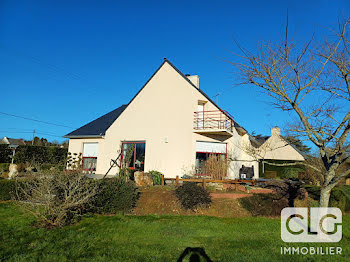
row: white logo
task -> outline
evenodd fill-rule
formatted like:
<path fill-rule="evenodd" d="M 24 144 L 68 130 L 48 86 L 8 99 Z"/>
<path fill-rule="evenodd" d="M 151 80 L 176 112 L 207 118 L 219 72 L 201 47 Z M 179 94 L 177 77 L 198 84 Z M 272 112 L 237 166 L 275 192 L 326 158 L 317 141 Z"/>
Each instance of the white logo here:
<path fill-rule="evenodd" d="M 281 239 L 285 242 L 339 242 L 342 238 L 342 211 L 338 208 L 319 208 L 315 207 L 310 209 L 306 208 L 292 208 L 288 207 L 283 209 L 281 213 Z"/>

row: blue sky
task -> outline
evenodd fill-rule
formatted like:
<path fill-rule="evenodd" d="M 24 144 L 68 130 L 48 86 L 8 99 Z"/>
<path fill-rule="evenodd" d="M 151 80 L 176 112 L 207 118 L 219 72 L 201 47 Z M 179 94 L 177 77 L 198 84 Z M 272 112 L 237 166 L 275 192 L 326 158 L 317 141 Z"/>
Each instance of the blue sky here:
<path fill-rule="evenodd" d="M 64 125 L 70 127 L 62 127 L 30 121 L 0 114 L 0 136 L 31 139 L 33 129 L 50 140 L 61 140 L 61 136 L 86 123 L 128 102 L 144 84 L 166 57 L 185 74 L 198 74 L 200 78 L 200 87 L 212 98 L 218 93 L 224 91 L 219 97 L 219 105 L 230 112 L 238 122 L 250 132 L 269 134 L 272 126 L 278 125 L 283 127 L 289 119 L 289 115 L 267 105 L 265 96 L 251 88 L 235 86 L 236 80 L 232 66 L 222 60 L 232 58 L 229 50 L 236 51 L 233 39 L 237 39 L 242 45 L 254 51 L 258 41 L 265 40 L 278 41 L 282 36 L 285 25 L 287 8 L 289 13 L 290 32 L 294 33 L 297 40 L 304 41 L 309 39 L 313 32 L 324 31 L 323 26 L 336 26 L 339 17 L 350 16 L 350 1 L 297 0 L 293 1 L 122 1 L 57 1 L 34 1 L 0 0 L 0 112 L 8 113 Z"/>

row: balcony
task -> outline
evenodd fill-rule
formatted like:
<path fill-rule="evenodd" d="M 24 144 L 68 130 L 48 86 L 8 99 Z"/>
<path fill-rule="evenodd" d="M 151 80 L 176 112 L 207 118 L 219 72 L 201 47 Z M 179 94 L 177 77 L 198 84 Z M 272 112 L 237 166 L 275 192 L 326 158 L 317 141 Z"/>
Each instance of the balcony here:
<path fill-rule="evenodd" d="M 199 111 L 194 113 L 194 123 L 193 132 L 200 134 L 223 135 L 232 136 L 233 134 L 234 122 L 232 117 L 226 111 L 220 110 L 216 110 L 214 111 Z"/>

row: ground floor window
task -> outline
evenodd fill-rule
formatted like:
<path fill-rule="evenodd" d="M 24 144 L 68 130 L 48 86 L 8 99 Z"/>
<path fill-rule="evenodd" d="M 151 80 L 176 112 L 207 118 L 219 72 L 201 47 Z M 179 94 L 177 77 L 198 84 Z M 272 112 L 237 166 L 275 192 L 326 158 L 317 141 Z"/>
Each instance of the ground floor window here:
<path fill-rule="evenodd" d="M 121 163 L 122 161 L 122 167 L 126 167 L 133 170 L 144 171 L 145 157 L 145 142 L 127 141 L 126 142 L 122 142 L 122 158 Z"/>
<path fill-rule="evenodd" d="M 206 172 L 205 167 L 205 163 L 208 159 L 210 155 L 213 155 L 220 159 L 225 160 L 226 158 L 226 153 L 218 153 L 200 152 L 196 152 L 196 159 L 195 163 L 196 173 L 199 174 L 205 174 Z"/>
<path fill-rule="evenodd" d="M 96 171 L 97 161 L 97 157 L 83 157 L 83 170 L 88 171 Z"/>
<path fill-rule="evenodd" d="M 97 162 L 98 148 L 98 143 L 83 143 L 82 165 L 83 170 L 88 171 L 96 171 Z"/>
<path fill-rule="evenodd" d="M 208 166 L 211 163 L 207 163 L 207 159 L 208 160 L 210 156 L 214 156 L 218 160 L 225 160 L 227 157 L 227 144 L 225 143 L 216 142 L 200 141 L 196 141 L 196 157 L 195 166 L 196 170 L 195 170 L 197 174 L 205 174 L 213 172 L 212 168 Z M 221 162 L 227 162 L 225 161 L 218 161 L 220 162 L 215 164 L 221 164 Z M 212 157 L 211 160 L 213 160 Z"/>

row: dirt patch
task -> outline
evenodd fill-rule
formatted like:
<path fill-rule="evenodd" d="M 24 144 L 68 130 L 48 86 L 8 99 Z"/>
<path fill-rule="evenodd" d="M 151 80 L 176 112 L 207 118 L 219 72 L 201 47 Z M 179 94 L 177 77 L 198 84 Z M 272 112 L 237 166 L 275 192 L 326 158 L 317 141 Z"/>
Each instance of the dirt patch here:
<path fill-rule="evenodd" d="M 261 193 L 260 194 L 262 193 L 265 194 L 274 193 L 274 190 L 265 188 L 254 188 L 250 190 L 249 189 L 249 193 L 250 193 L 254 194 L 253 193 L 257 194 Z"/>
<path fill-rule="evenodd" d="M 136 215 L 150 215 L 148 214 L 159 215 L 169 214 L 176 215 L 204 215 L 220 217 L 242 217 L 251 216 L 249 212 L 241 206 L 236 198 L 214 198 L 213 196 L 213 201 L 209 209 L 200 208 L 194 211 L 186 210 L 183 209 L 177 199 L 174 192 L 175 187 L 152 187 L 150 188 L 141 190 L 141 195 L 136 207 L 133 212 Z M 249 194 L 239 194 L 242 195 L 251 195 Z"/>
<path fill-rule="evenodd" d="M 252 194 L 233 193 L 210 193 L 210 194 L 213 200 L 214 199 L 218 199 L 222 198 L 235 199 L 246 197 L 252 196 Z"/>

